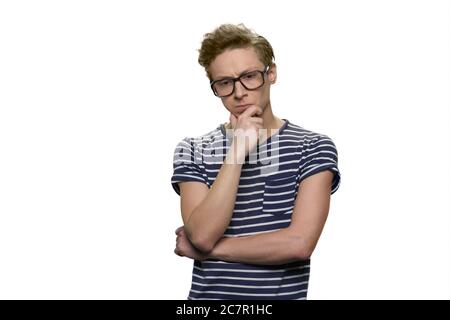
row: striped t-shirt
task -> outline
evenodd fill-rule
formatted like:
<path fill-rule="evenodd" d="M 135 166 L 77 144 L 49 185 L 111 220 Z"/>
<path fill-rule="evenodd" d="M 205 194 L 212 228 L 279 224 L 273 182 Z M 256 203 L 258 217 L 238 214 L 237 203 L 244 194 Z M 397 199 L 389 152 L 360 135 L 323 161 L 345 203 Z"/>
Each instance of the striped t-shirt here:
<path fill-rule="evenodd" d="M 340 182 L 340 173 L 338 169 L 337 150 L 332 140 L 326 135 L 309 131 L 284 119 L 284 125 L 273 133 L 268 133 L 269 138 L 252 153 L 248 155 L 242 168 L 232 219 L 223 237 L 233 237 L 246 236 L 278 230 L 289 226 L 300 182 L 313 174 L 326 170 L 334 172 L 331 195 L 338 189 Z M 262 265 L 221 261 L 209 259 L 202 261 L 195 260 L 193 264 L 192 282 L 188 299 L 306 299 L 308 286 L 311 259 L 276 265 Z M 174 190 L 180 195 L 178 182 L 187 181 L 197 181 L 206 184 L 210 189 L 224 161 L 232 140 L 222 123 L 214 130 L 204 135 L 194 138 L 184 138 L 175 149 L 173 162 L 174 170 L 171 180 Z"/>

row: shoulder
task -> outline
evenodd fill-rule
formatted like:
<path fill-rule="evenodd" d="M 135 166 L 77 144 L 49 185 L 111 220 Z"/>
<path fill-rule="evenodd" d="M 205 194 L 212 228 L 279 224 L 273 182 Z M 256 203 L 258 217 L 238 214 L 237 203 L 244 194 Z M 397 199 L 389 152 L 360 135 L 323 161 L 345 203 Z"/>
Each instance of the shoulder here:
<path fill-rule="evenodd" d="M 187 136 L 185 137 L 177 143 L 176 150 L 175 152 L 182 152 L 187 151 L 191 153 L 196 153 L 200 152 L 201 153 L 204 148 L 207 148 L 213 144 L 218 141 L 223 141 L 224 137 L 220 125 L 213 130 L 212 130 L 204 134 L 196 136 Z"/>
<path fill-rule="evenodd" d="M 283 132 L 283 137 L 291 139 L 298 143 L 299 148 L 303 149 L 307 149 L 309 147 L 314 146 L 318 144 L 324 144 L 329 143 L 334 146 L 334 142 L 328 135 L 321 132 L 311 130 L 299 125 L 289 122 L 284 131 Z"/>
<path fill-rule="evenodd" d="M 340 182 L 340 172 L 338 168 L 338 153 L 335 144 L 328 134 L 307 129 L 301 126 L 290 124 L 288 134 L 294 135 L 297 139 L 298 153 L 300 157 L 300 169 L 299 184 L 301 182 L 310 176 L 326 170 L 330 170 L 335 173 L 332 182 L 331 195 L 339 188 Z"/>

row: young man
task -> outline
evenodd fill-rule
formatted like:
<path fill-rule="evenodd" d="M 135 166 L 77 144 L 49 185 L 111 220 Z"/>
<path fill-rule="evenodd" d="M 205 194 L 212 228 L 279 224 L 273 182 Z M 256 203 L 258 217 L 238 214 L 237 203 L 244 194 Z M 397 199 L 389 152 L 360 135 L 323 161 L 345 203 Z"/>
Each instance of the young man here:
<path fill-rule="evenodd" d="M 334 143 L 327 135 L 312 132 L 285 119 L 281 119 L 273 114 L 270 98 L 270 87 L 276 82 L 277 74 L 272 47 L 265 38 L 256 34 L 241 24 L 237 25 L 226 24 L 205 35 L 200 49 L 199 62 L 205 69 L 213 92 L 221 101 L 230 114 L 230 121 L 199 137 L 183 139 L 177 146 L 174 155 L 174 172 L 171 180 L 173 188 L 181 196 L 181 212 L 184 225 L 176 230 L 176 254 L 194 259 L 192 284 L 188 299 L 306 299 L 310 267 L 310 257 L 318 241 L 329 211 L 330 196 L 338 189 L 340 182 L 337 153 Z"/>

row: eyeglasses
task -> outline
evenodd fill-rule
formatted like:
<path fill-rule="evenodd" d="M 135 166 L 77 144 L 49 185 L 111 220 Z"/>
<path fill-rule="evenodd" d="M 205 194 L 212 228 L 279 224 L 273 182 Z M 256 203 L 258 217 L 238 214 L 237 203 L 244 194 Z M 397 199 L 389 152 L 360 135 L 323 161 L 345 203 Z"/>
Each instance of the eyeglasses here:
<path fill-rule="evenodd" d="M 245 73 L 236 78 L 226 78 L 213 81 L 210 82 L 211 89 L 216 96 L 222 98 L 230 95 L 234 92 L 235 88 L 235 82 L 239 81 L 245 89 L 250 90 L 254 90 L 259 88 L 264 85 L 265 81 L 264 76 L 267 72 L 270 66 L 266 66 L 264 71 L 257 70 L 248 72 Z"/>

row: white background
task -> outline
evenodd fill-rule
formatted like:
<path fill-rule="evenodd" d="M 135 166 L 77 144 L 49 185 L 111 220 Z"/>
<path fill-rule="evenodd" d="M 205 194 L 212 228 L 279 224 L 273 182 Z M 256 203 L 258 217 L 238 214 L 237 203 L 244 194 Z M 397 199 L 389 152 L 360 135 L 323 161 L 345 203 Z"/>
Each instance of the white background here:
<path fill-rule="evenodd" d="M 340 188 L 332 197 L 329 218 L 313 257 L 308 299 L 450 299 L 450 214 L 449 1 L 219 1 L 68 1 L 7 1 L 0 3 L 0 299 L 186 299 L 190 283 L 192 260 L 174 255 L 175 230 L 181 223 L 179 200 L 170 183 L 174 147 L 182 138 L 206 133 L 229 119 L 225 109 L 210 91 L 203 69 L 196 63 L 202 35 L 222 23 L 243 23 L 267 38 L 274 47 L 279 79 L 271 91 L 274 114 L 308 129 L 331 136 L 337 147 L 342 178 Z"/>

